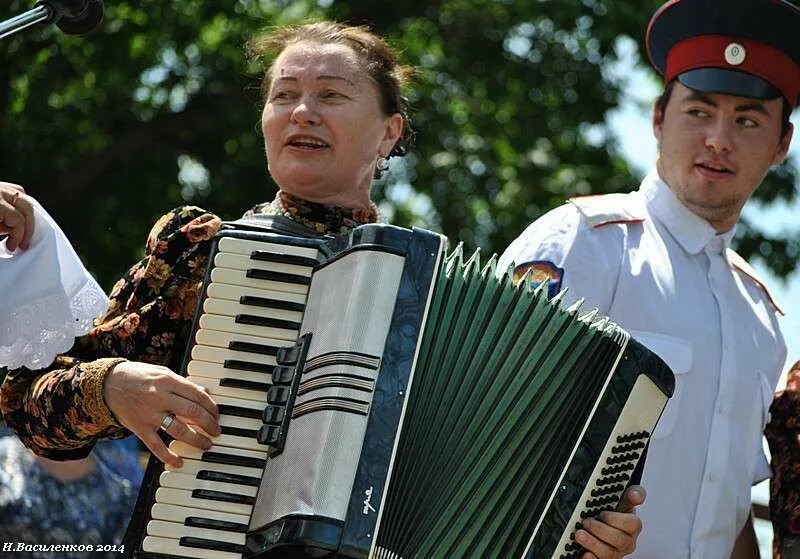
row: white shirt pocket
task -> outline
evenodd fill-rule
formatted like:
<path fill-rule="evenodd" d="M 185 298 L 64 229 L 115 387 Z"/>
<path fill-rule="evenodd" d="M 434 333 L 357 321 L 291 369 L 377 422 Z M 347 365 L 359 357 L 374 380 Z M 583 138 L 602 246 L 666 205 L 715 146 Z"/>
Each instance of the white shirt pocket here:
<path fill-rule="evenodd" d="M 672 432 L 680 410 L 680 404 L 686 375 L 691 369 L 693 361 L 693 352 L 692 345 L 685 339 L 653 332 L 630 330 L 630 334 L 639 342 L 659 356 L 672 370 L 675 380 L 675 389 L 673 395 L 668 401 L 653 434 L 653 438 L 662 438 L 667 436 Z"/>

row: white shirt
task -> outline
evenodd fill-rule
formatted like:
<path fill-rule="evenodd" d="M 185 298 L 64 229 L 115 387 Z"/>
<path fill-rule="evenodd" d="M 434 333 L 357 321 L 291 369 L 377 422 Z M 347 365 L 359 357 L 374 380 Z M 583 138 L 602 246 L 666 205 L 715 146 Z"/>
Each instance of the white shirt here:
<path fill-rule="evenodd" d="M 676 389 L 652 437 L 642 481 L 647 493 L 646 503 L 637 510 L 644 526 L 634 557 L 653 559 L 727 559 L 750 512 L 750 485 L 769 476 L 769 467 L 762 450 L 762 434 L 775 387 L 787 355 L 770 298 L 760 283 L 733 265 L 739 257 L 727 248 L 734 231 L 720 235 L 705 221 L 684 207 L 655 172 L 644 179 L 638 192 L 587 199 L 555 209 L 532 224 L 502 255 L 498 269 L 542 260 L 562 269 L 568 303 L 584 297 L 586 308 L 597 307 L 669 363 L 676 377 Z M 593 227 L 578 206 L 603 210 L 603 204 L 625 208 L 610 207 L 608 224 Z"/>
<path fill-rule="evenodd" d="M 28 250 L 7 251 L 5 240 L 0 241 L 0 367 L 38 369 L 49 365 L 57 355 L 70 349 L 76 336 L 82 335 L 91 328 L 93 319 L 105 311 L 108 301 L 106 295 L 84 266 L 58 225 L 36 200 L 31 199 L 34 207 L 34 233 Z"/>

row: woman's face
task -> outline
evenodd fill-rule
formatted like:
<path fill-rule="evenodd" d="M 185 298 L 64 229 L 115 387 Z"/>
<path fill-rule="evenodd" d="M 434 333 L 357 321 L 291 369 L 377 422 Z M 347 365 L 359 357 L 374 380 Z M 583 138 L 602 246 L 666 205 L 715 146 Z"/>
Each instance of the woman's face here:
<path fill-rule="evenodd" d="M 282 190 L 314 202 L 349 207 L 366 207 L 369 203 L 369 190 L 378 157 L 388 155 L 401 133 L 402 117 L 398 114 L 387 116 L 383 113 L 378 85 L 360 66 L 355 53 L 345 45 L 301 42 L 289 46 L 277 57 L 272 69 L 272 78 L 262 117 L 262 127 L 270 173 Z"/>

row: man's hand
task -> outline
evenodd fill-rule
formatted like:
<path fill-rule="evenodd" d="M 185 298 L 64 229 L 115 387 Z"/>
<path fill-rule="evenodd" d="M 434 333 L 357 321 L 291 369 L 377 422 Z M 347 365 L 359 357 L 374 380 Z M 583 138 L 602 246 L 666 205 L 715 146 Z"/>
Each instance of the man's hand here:
<path fill-rule="evenodd" d="M 646 495 L 644 488 L 640 486 L 631 486 L 624 495 L 617 512 L 603 512 L 595 518 L 586 519 L 583 523 L 583 528 L 577 531 L 575 537 L 577 543 L 586 549 L 582 559 L 618 559 L 634 552 L 636 547 L 636 542 L 642 529 L 642 522 L 634 513 L 636 507 L 644 502 Z"/>
<path fill-rule="evenodd" d="M 218 422 L 219 413 L 216 404 L 202 387 L 162 366 L 138 362 L 121 362 L 112 368 L 105 380 L 104 395 L 107 406 L 121 424 L 137 435 L 155 456 L 170 467 L 181 467 L 182 459 L 164 444 L 158 432 L 166 416 L 171 415 L 175 416 L 166 429 L 167 433 L 175 439 L 205 450 L 213 446 L 210 437 L 217 437 L 221 432 Z"/>
<path fill-rule="evenodd" d="M 0 236 L 7 236 L 5 241 L 7 251 L 13 252 L 18 248 L 28 249 L 34 230 L 34 212 L 32 203 L 21 186 L 5 182 L 0 182 Z"/>

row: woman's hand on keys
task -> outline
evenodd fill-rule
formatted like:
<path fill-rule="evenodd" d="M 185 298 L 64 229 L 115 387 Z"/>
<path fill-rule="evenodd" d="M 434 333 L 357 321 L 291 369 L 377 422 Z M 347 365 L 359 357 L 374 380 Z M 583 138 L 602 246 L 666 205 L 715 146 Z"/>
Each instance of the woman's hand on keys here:
<path fill-rule="evenodd" d="M 164 463 L 173 467 L 181 467 L 182 459 L 164 443 L 158 432 L 164 425 L 166 433 L 175 439 L 205 450 L 211 447 L 212 442 L 208 436 L 215 437 L 221 433 L 218 421 L 219 413 L 216 405 L 205 389 L 165 367 L 141 362 L 126 361 L 115 365 L 109 372 L 104 385 L 104 395 L 106 403 L 118 422 L 138 436 L 151 452 Z M 171 415 L 174 420 L 164 419 Z"/>

